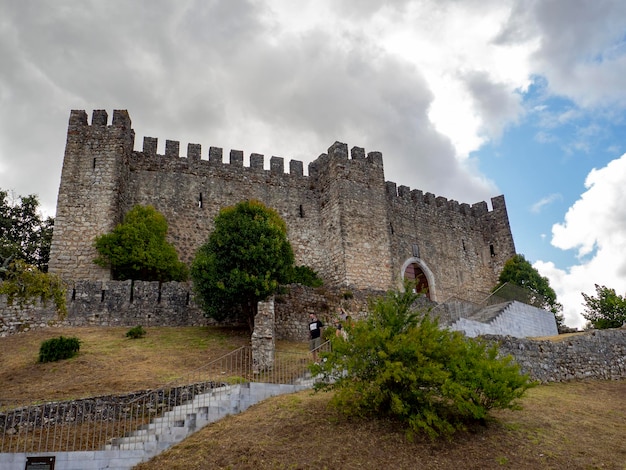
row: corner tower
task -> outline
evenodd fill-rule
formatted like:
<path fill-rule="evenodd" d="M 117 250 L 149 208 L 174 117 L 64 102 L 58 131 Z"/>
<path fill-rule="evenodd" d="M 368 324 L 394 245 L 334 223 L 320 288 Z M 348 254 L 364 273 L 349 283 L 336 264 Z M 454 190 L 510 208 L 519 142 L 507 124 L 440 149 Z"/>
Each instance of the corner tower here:
<path fill-rule="evenodd" d="M 326 245 L 326 264 L 324 274 L 333 284 L 362 289 L 388 290 L 392 281 L 391 250 L 389 231 L 388 213 L 385 198 L 385 185 L 382 154 L 378 152 L 369 152 L 366 157 L 364 148 L 356 147 L 352 148 L 349 159 L 347 144 L 336 142 L 325 153 L 309 166 L 309 173 L 316 179 L 320 208 L 321 228 Z"/>
<path fill-rule="evenodd" d="M 87 113 L 82 110 L 72 110 L 70 116 L 56 214 L 49 265 L 50 270 L 65 279 L 77 280 L 110 280 L 110 271 L 93 264 L 96 254 L 94 243 L 95 237 L 112 230 L 122 217 L 121 210 L 128 178 L 128 161 L 134 145 L 134 132 L 131 127 L 131 120 L 126 110 L 114 110 L 112 125 L 107 125 L 108 116 L 105 110 L 93 110 L 91 126 L 87 121 Z"/>

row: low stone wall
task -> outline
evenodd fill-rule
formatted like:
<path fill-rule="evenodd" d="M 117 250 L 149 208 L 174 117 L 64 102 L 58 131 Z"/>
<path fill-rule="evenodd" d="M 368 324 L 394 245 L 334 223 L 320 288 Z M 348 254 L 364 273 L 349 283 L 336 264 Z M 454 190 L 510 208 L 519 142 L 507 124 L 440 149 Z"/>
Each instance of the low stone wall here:
<path fill-rule="evenodd" d="M 626 378 L 626 328 L 606 330 L 596 330 L 562 338 L 556 341 L 527 339 L 496 336 L 484 336 L 488 339 L 497 342 L 503 355 L 512 355 L 524 373 L 528 373 L 531 377 L 544 383 L 551 382 L 561 382 L 579 379 L 591 379 L 614 380 Z"/>
<path fill-rule="evenodd" d="M 21 308 L 16 305 L 9 306 L 5 297 L 0 295 L 0 337 L 39 328 L 51 326 L 197 326 L 216 324 L 213 320 L 206 318 L 194 300 L 191 283 L 166 283 L 135 281 L 80 281 L 67 291 L 68 316 L 60 321 L 52 303 L 45 305 L 38 303 Z M 295 284 L 282 287 L 282 293 L 275 297 L 275 311 L 276 319 L 275 338 L 281 340 L 304 341 L 308 339 L 308 317 L 310 312 L 315 312 L 326 325 L 330 326 L 342 308 L 355 319 L 361 318 L 366 312 L 368 299 L 382 293 L 377 291 L 357 291 L 335 288 L 312 288 Z"/>
<path fill-rule="evenodd" d="M 37 328 L 52 326 L 192 326 L 212 324 L 211 320 L 206 318 L 194 302 L 190 284 L 173 282 L 165 283 L 137 281 L 82 281 L 67 290 L 66 298 L 68 310 L 68 315 L 62 321 L 58 316 L 52 303 L 45 305 L 38 303 L 21 307 L 14 305 L 8 305 L 6 297 L 0 295 L 0 336 L 5 336 Z"/>
<path fill-rule="evenodd" d="M 29 428 L 65 423 L 79 424 L 84 422 L 111 421 L 127 419 L 136 416 L 143 416 L 158 415 L 162 408 L 169 409 L 189 401 L 195 396 L 206 392 L 223 385 L 212 382 L 204 382 L 165 389 L 140 391 L 121 395 L 110 395 L 60 402 L 51 402 L 39 405 L 33 405 L 0 413 L 0 429 L 9 435 L 16 433 L 22 428 Z"/>

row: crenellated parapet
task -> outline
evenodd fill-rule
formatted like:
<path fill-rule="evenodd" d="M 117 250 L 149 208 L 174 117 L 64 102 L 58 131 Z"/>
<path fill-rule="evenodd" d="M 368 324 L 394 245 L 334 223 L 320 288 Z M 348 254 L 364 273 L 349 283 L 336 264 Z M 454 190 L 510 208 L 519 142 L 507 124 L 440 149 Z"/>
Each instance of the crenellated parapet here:
<path fill-rule="evenodd" d="M 131 121 L 127 110 L 114 110 L 111 126 L 121 128 L 126 128 L 130 129 L 131 125 Z M 70 114 L 69 123 L 69 127 L 85 127 L 90 125 L 88 122 L 88 116 L 85 110 L 72 110 Z M 92 113 L 92 117 L 91 126 L 107 126 L 108 122 L 108 114 L 106 110 L 94 110 Z"/>
<path fill-rule="evenodd" d="M 366 165 L 366 169 L 383 171 L 383 164 L 382 153 L 377 151 L 371 151 L 366 154 L 364 148 L 355 146 L 348 152 L 348 145 L 337 141 L 328 149 L 327 153 L 323 153 L 314 161 L 309 164 L 309 175 L 314 176 L 324 171 L 328 171 L 333 166 L 344 169 L 351 165 Z"/>
<path fill-rule="evenodd" d="M 478 202 L 471 205 L 466 203 L 460 203 L 456 200 L 448 199 L 442 196 L 437 196 L 429 192 L 424 192 L 416 189 L 412 190 L 407 186 L 402 185 L 397 186 L 395 182 L 385 181 L 386 193 L 391 202 L 395 201 L 413 204 L 416 206 L 436 208 L 475 217 L 481 217 L 490 212 L 487 202 L 483 201 Z M 498 196 L 491 199 L 493 211 L 505 208 L 504 200 L 504 196 Z"/>
<path fill-rule="evenodd" d="M 267 171 L 275 175 L 285 174 L 285 161 L 283 157 L 272 156 L 269 160 L 269 169 L 265 170 L 265 155 L 252 152 L 249 156 L 249 167 L 244 166 L 244 151 L 233 149 L 228 153 L 228 161 L 224 163 L 224 153 L 223 148 L 211 146 L 205 159 L 202 155 L 202 144 L 188 143 L 186 155 L 181 155 L 179 141 L 165 140 L 165 153 L 161 155 L 157 153 L 158 138 L 152 137 L 144 137 L 142 151 L 137 153 L 140 157 L 158 159 L 166 158 L 179 160 L 181 164 L 198 168 L 204 167 L 209 168 L 217 166 L 229 166 L 235 169 L 244 168 L 255 171 Z M 303 161 L 290 160 L 288 174 L 297 177 L 303 177 Z"/>

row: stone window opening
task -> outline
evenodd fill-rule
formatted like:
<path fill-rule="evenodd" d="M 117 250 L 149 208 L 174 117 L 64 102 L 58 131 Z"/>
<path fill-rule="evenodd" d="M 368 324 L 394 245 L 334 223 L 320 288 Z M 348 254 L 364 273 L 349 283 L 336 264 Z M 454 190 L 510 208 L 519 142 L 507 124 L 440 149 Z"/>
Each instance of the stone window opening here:
<path fill-rule="evenodd" d="M 465 242 L 466 241 L 462 240 L 462 245 L 463 251 L 467 251 L 466 247 Z"/>
<path fill-rule="evenodd" d="M 107 292 L 103 289 L 102 291 L 101 289 L 101 303 L 104 302 L 105 298 L 105 292 Z"/>
<path fill-rule="evenodd" d="M 132 303 L 134 302 L 134 280 L 131 280 L 130 291 L 130 297 L 129 302 Z"/>
<path fill-rule="evenodd" d="M 391 235 L 394 235 L 394 229 L 393 224 L 390 223 L 390 227 Z"/>
<path fill-rule="evenodd" d="M 76 290 L 77 289 L 73 288 L 71 297 L 71 301 L 75 301 L 76 295 Z"/>
<path fill-rule="evenodd" d="M 304 210 L 303 205 L 299 205 L 299 216 L 300 218 L 304 218 Z"/>
<path fill-rule="evenodd" d="M 161 303 L 162 295 L 162 281 L 159 281 L 158 289 L 157 304 L 159 304 Z"/>
<path fill-rule="evenodd" d="M 93 158 L 92 169 L 94 169 L 95 171 L 96 167 L 96 158 Z"/>
<path fill-rule="evenodd" d="M 190 301 L 190 293 L 188 292 L 187 291 L 185 305 L 189 305 Z"/>
<path fill-rule="evenodd" d="M 198 208 L 203 208 L 203 197 L 202 193 L 199 193 L 198 204 Z"/>
<path fill-rule="evenodd" d="M 495 256 L 495 252 L 494 245 L 492 244 L 490 244 L 490 253 L 491 257 L 494 257 Z"/>

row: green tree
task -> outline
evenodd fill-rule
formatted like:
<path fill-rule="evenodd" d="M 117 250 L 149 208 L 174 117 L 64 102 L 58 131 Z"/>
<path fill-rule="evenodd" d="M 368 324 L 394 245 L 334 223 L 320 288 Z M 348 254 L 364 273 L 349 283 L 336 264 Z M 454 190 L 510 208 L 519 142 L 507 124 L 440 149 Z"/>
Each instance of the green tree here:
<path fill-rule="evenodd" d="M 49 273 L 44 273 L 35 266 L 29 265 L 25 262 L 19 259 L 12 262 L 8 268 L 4 272 L 4 278 L 0 285 L 0 294 L 6 295 L 8 305 L 12 305 L 16 301 L 21 309 L 27 304 L 40 301 L 45 305 L 48 301 L 52 300 L 55 304 L 56 310 L 60 318 L 64 318 L 67 314 L 66 299 L 66 292 L 64 284 L 59 276 Z"/>
<path fill-rule="evenodd" d="M 616 294 L 615 290 L 604 286 L 600 286 L 596 284 L 595 286 L 597 296 L 595 297 L 582 293 L 585 302 L 585 312 L 581 315 L 590 322 L 593 328 L 597 329 L 618 328 L 622 326 L 626 321 L 626 299 Z"/>
<path fill-rule="evenodd" d="M 246 315 L 250 329 L 254 328 L 254 318 L 257 312 L 257 303 L 276 292 L 280 284 L 288 282 L 293 272 L 294 255 L 287 237 L 287 229 L 285 223 L 276 211 L 255 200 L 247 200 L 221 210 L 215 219 L 214 229 L 205 244 L 200 247 L 192 264 L 191 273 L 196 294 L 207 315 L 219 321 L 223 320 L 234 314 L 237 308 L 241 308 Z"/>
<path fill-rule="evenodd" d="M 562 313 L 563 306 L 557 301 L 557 297 L 555 292 L 550 285 L 548 279 L 540 274 L 525 258 L 523 254 L 517 254 L 506 262 L 499 276 L 498 284 L 494 287 L 493 292 L 497 291 L 496 295 L 503 297 L 521 301 L 540 308 L 551 311 L 555 316 L 559 329 L 564 327 L 564 319 Z M 511 289 L 507 287 L 512 285 L 522 289 Z"/>
<path fill-rule="evenodd" d="M 451 434 L 473 421 L 481 421 L 487 418 L 489 409 L 500 408 L 514 409 L 518 407 L 515 402 L 532 384 L 526 375 L 522 375 L 510 356 L 499 358 L 497 347 L 478 339 L 467 338 L 461 333 L 439 328 L 436 320 L 412 307 L 419 297 L 406 288 L 404 293 L 392 292 L 372 305 L 367 319 L 347 326 L 347 338 L 331 336 L 331 352 L 322 353 L 322 363 L 312 366 L 312 373 L 321 375 L 326 379 L 316 384 L 316 390 L 335 390 L 331 402 L 338 410 L 349 415 L 373 417 L 391 417 L 405 424 L 410 433 L 425 432 L 432 437 Z"/>
<path fill-rule="evenodd" d="M 96 238 L 95 245 L 99 255 L 94 261 L 98 265 L 111 268 L 114 279 L 121 280 L 129 279 L 151 281 L 185 281 L 188 276 L 188 270 L 186 265 L 178 260 L 178 256 L 174 247 L 166 241 L 168 226 L 165 217 L 152 206 L 138 206 L 132 208 L 125 216 L 123 223 L 119 224 L 111 233 L 102 235 Z"/>
<path fill-rule="evenodd" d="M 44 218 L 39 211 L 39 203 L 37 195 L 19 196 L 15 202 L 11 202 L 8 191 L 0 191 L 0 262 L 3 266 L 5 272 L 11 260 L 21 260 L 29 265 L 37 267 L 40 271 L 47 272 L 54 219 L 50 217 Z"/>

